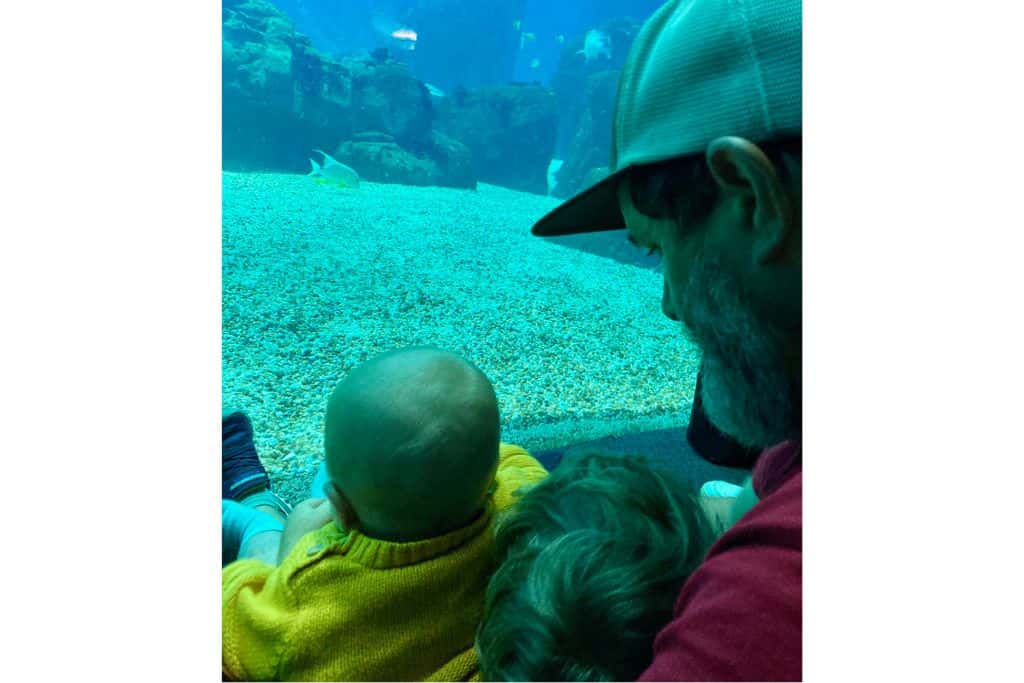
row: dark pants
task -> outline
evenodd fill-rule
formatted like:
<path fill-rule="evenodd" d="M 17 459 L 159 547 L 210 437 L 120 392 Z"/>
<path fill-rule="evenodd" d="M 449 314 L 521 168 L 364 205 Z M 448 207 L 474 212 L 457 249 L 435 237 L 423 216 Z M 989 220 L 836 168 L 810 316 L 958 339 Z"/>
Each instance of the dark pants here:
<path fill-rule="evenodd" d="M 710 422 L 704 412 L 701 396 L 703 366 L 698 375 L 689 424 L 686 435 L 687 440 L 693 449 L 704 459 L 714 464 L 729 467 L 751 469 L 762 449 L 745 447 L 720 431 Z"/>

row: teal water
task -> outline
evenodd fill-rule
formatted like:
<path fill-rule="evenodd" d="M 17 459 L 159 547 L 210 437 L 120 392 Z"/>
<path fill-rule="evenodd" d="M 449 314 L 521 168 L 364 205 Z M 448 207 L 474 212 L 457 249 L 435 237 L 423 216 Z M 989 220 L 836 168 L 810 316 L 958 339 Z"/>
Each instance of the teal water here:
<path fill-rule="evenodd" d="M 402 346 L 432 344 L 465 356 L 481 367 L 495 385 L 502 416 L 503 438 L 535 451 L 610 435 L 686 424 L 700 355 L 660 311 L 661 275 L 657 272 L 530 236 L 531 223 L 559 202 L 552 198 L 481 184 L 477 191 L 371 183 L 351 191 L 318 184 L 305 176 L 288 174 L 223 173 L 223 400 L 226 407 L 245 409 L 254 421 L 257 448 L 277 491 L 295 502 L 303 497 L 322 454 L 323 413 L 328 393 L 350 368 L 376 353 Z"/>

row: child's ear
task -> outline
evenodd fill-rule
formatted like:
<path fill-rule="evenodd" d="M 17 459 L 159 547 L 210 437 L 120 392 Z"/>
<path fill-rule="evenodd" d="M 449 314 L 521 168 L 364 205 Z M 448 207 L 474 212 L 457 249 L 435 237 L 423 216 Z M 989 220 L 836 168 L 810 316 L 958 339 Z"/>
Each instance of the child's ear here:
<path fill-rule="evenodd" d="M 357 528 L 358 520 L 357 515 L 348 500 L 337 486 L 331 481 L 324 483 L 324 492 L 332 508 L 334 515 L 336 524 L 343 530 L 349 530 Z"/>

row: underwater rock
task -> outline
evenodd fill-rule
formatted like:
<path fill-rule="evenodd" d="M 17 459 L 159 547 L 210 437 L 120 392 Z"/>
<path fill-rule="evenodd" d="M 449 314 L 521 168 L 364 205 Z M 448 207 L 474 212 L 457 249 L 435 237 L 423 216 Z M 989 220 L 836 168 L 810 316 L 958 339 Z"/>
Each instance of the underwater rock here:
<path fill-rule="evenodd" d="M 472 154 L 465 145 L 433 130 L 434 108 L 428 88 L 413 76 L 405 65 L 393 60 L 346 58 L 338 62 L 316 51 L 308 38 L 296 32 L 289 18 L 265 0 L 223 0 L 223 165 L 226 170 L 273 170 L 299 173 L 309 169 L 308 153 L 310 149 L 327 148 L 342 139 L 352 143 L 338 159 L 347 159 L 369 181 L 476 188 Z"/>
<path fill-rule="evenodd" d="M 566 150 L 565 162 L 557 173 L 557 181 L 552 194 L 558 198 L 567 198 L 590 185 L 588 174 L 595 168 L 608 166 L 611 153 L 611 124 L 620 71 L 614 70 L 594 73 L 587 78 L 584 94 L 582 112 L 576 124 L 576 130 Z"/>
<path fill-rule="evenodd" d="M 356 142 L 396 142 L 393 136 L 377 131 L 363 131 L 352 136 L 352 140 Z"/>
<path fill-rule="evenodd" d="M 223 133 L 223 167 L 228 170 L 275 170 L 301 172 L 308 168 L 308 151 L 352 138 L 358 132 L 375 131 L 417 155 L 427 155 L 434 149 L 433 126 L 434 111 L 427 86 L 412 76 L 406 65 L 390 60 L 349 58 L 337 61 L 315 50 L 309 38 L 296 32 L 290 19 L 266 0 L 224 0 L 222 7 Z"/>
<path fill-rule="evenodd" d="M 223 4 L 222 59 L 224 94 L 226 98 L 241 98 L 261 101 L 267 108 L 285 111 L 292 109 L 292 46 L 295 36 L 291 23 L 271 5 L 261 0 L 225 0 Z"/>
<path fill-rule="evenodd" d="M 351 134 L 351 76 L 346 68 L 318 53 L 307 38 L 295 32 L 292 22 L 273 5 L 263 0 L 222 0 L 222 79 L 223 127 L 222 150 L 224 168 L 235 170 L 266 169 L 300 171 L 307 167 L 307 150 Z"/>
<path fill-rule="evenodd" d="M 438 105 L 437 128 L 446 136 L 462 143 L 471 150 L 476 177 L 479 181 L 546 195 L 547 185 L 547 170 L 554 148 L 557 120 L 554 95 L 547 88 L 539 85 L 510 85 L 458 91 L 455 96 L 444 98 Z"/>
<path fill-rule="evenodd" d="M 434 112 L 429 92 L 424 84 L 413 76 L 406 65 L 396 61 L 380 63 L 370 60 L 346 59 L 341 62 L 352 73 L 352 106 L 349 113 L 353 131 L 378 131 L 391 136 L 401 146 L 414 151 L 426 150 L 430 146 Z"/>
<path fill-rule="evenodd" d="M 596 146 L 598 155 L 605 146 L 600 139 L 591 144 L 580 138 L 581 127 L 591 125 L 591 133 L 585 134 L 584 138 L 611 134 L 611 112 L 602 120 L 597 109 L 603 110 L 609 101 L 613 103 L 619 74 L 641 24 L 631 18 L 616 18 L 594 28 L 598 33 L 587 33 L 570 37 L 563 46 L 558 66 L 550 82 L 555 95 L 558 109 L 558 130 L 554 158 L 565 159 L 565 165 L 559 174 L 555 196 L 563 197 L 573 187 L 578 188 L 587 168 L 608 162 L 608 153 L 595 164 L 589 159 L 579 160 L 580 153 L 591 154 Z M 599 58 L 586 59 L 586 39 L 588 34 L 606 36 L 607 45 L 602 38 L 600 47 L 609 51 L 598 50 Z M 568 184 L 565 180 L 566 176 L 574 176 Z"/>
<path fill-rule="evenodd" d="M 432 160 L 419 158 L 394 142 L 366 142 L 348 141 L 340 145 L 335 152 L 335 156 L 342 162 L 351 166 L 366 180 L 381 183 L 396 183 L 408 185 L 437 185 L 436 179 L 440 176 L 438 167 Z"/>
<path fill-rule="evenodd" d="M 472 152 L 466 145 L 435 130 L 432 134 L 432 145 L 429 156 L 434 159 L 442 173 L 443 182 L 437 184 L 453 187 L 476 189 L 477 179 L 474 168 Z"/>
<path fill-rule="evenodd" d="M 349 113 L 353 106 L 351 72 L 342 65 L 324 57 L 313 48 L 308 38 L 297 36 L 293 49 L 294 105 L 298 115 L 305 124 L 312 127 L 317 138 L 337 139 L 338 135 L 348 133 L 352 125 Z"/>
<path fill-rule="evenodd" d="M 334 155 L 340 161 L 351 166 L 366 180 L 374 182 L 424 186 L 443 186 L 475 189 L 476 181 L 472 172 L 471 154 L 465 146 L 440 134 L 434 133 L 427 154 L 418 155 L 392 141 L 349 140 L 339 145 Z"/>

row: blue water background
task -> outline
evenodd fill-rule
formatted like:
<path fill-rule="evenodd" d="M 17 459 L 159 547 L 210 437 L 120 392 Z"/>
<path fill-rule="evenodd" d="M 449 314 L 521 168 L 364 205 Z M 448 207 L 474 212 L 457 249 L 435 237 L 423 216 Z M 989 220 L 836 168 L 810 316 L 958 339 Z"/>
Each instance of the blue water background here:
<path fill-rule="evenodd" d="M 250 12 L 256 19 L 234 22 L 225 43 L 225 181 L 224 360 L 225 396 L 232 408 L 247 410 L 254 419 L 258 449 L 277 490 L 295 503 L 306 495 L 322 449 L 322 406 L 341 372 L 375 352 L 416 343 L 437 343 L 480 363 L 494 379 L 508 408 L 502 433 L 528 446 L 550 468 L 573 450 L 639 453 L 668 460 L 695 484 L 715 477 L 733 481 L 741 475 L 714 468 L 690 453 L 682 433 L 700 357 L 660 314 L 661 281 L 649 274 L 649 287 L 611 305 L 608 330 L 595 328 L 592 312 L 563 311 L 566 322 L 587 315 L 589 336 L 551 326 L 545 297 L 563 299 L 567 284 L 581 300 L 608 303 L 602 278 L 609 290 L 644 279 L 610 262 L 656 271 L 658 260 L 629 245 L 620 230 L 552 239 L 557 245 L 608 258 L 607 264 L 587 258 L 551 291 L 537 288 L 545 256 L 528 234 L 530 224 L 555 205 L 556 193 L 544 198 L 544 173 L 553 157 L 575 165 L 576 181 L 607 162 L 615 81 L 637 27 L 663 3 L 657 0 L 270 0 L 327 60 L 309 54 L 277 16 L 258 1 L 231 3 L 230 12 Z M 473 147 L 474 176 L 489 199 L 484 209 L 473 191 L 439 182 L 437 189 L 399 189 L 405 180 L 363 178 L 379 186 L 352 192 L 320 187 L 302 177 L 315 147 L 335 150 L 353 134 L 382 130 L 413 150 L 444 123 L 434 119 L 443 102 L 460 101 L 460 87 L 480 92 L 477 109 L 466 108 L 471 125 L 457 129 Z M 478 227 L 487 245 L 493 232 L 515 228 L 512 286 L 479 290 L 473 302 L 494 296 L 510 319 L 490 320 L 479 336 L 441 334 L 460 325 L 461 289 L 433 286 L 422 253 L 407 252 L 417 225 L 440 229 L 434 237 L 443 242 L 447 231 Z M 481 262 L 475 235 L 437 251 L 437 261 L 486 266 L 486 277 L 504 277 L 505 251 Z M 346 90 L 369 63 L 388 63 L 394 59 L 409 65 L 400 78 L 360 84 L 369 106 L 353 105 Z M 614 36 L 610 55 L 588 62 L 577 54 L 589 30 L 605 28 Z M 629 377 L 624 395 L 648 383 L 651 397 L 623 396 L 598 368 L 604 363 L 643 368 Z M 535 375 L 529 357 L 566 363 L 565 382 Z M 406 86 L 413 78 L 443 90 L 421 108 Z M 392 310 L 429 298 L 445 304 L 401 320 Z M 502 128 L 502 119 L 481 114 L 504 107 L 522 112 L 527 124 Z M 418 31 L 417 50 L 389 34 L 400 27 Z M 641 325 L 644 333 L 620 339 L 627 325 Z M 440 217 L 419 206 L 425 202 L 446 207 Z M 548 90 L 547 108 L 533 104 L 542 90 Z M 489 358 L 488 350 L 508 347 L 500 358 Z M 508 84 L 539 82 L 544 88 Z M 512 342 L 519 328 L 531 331 Z"/>
<path fill-rule="evenodd" d="M 405 26 L 416 30 L 414 23 L 404 23 L 420 4 L 443 5 L 449 8 L 453 22 L 460 30 L 478 34 L 480 41 L 511 40 L 522 45 L 513 64 L 488 83 L 462 83 L 468 87 L 499 84 L 511 81 L 531 82 L 536 81 L 549 85 L 558 64 L 563 44 L 557 40 L 560 35 L 567 42 L 582 39 L 588 31 L 613 18 L 628 17 L 642 23 L 664 0 L 509 0 L 503 4 L 511 11 L 522 5 L 522 12 L 511 12 L 520 22 L 519 34 L 533 34 L 536 39 L 523 41 L 512 33 L 499 35 L 488 25 L 494 11 L 476 0 L 449 0 L 421 3 L 414 0 L 271 0 L 292 19 L 297 30 L 309 36 L 318 50 L 338 57 L 367 52 L 380 47 L 395 47 L 395 53 L 408 59 L 415 75 L 423 81 L 455 87 L 442 66 L 436 65 L 418 65 L 412 54 L 404 53 L 382 29 L 391 26 Z M 535 68 L 530 66 L 535 58 L 540 64 Z"/>

